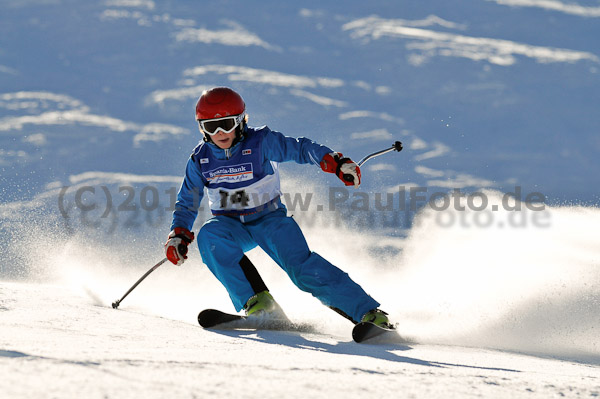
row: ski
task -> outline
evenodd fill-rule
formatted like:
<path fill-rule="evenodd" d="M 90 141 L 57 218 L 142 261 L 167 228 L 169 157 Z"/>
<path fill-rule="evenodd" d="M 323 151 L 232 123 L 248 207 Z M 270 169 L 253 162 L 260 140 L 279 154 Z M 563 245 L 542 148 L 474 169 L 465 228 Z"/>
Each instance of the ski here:
<path fill-rule="evenodd" d="M 214 309 L 207 309 L 200 312 L 198 316 L 198 321 L 200 325 L 204 328 L 212 328 L 219 325 L 236 321 L 244 320 L 246 318 L 244 316 L 227 313 Z"/>
<path fill-rule="evenodd" d="M 405 341 L 397 332 L 396 328 L 385 328 L 369 322 L 360 322 L 353 327 L 352 334 L 353 340 L 358 343 L 366 342 L 379 343 L 396 343 Z"/>
<path fill-rule="evenodd" d="M 205 309 L 198 314 L 198 321 L 201 326 L 206 329 L 227 330 L 268 330 L 312 333 L 316 332 L 315 326 L 308 323 L 299 323 L 289 320 L 283 313 L 277 317 L 273 317 L 272 315 L 246 316 L 224 312 L 216 309 Z M 395 328 L 387 328 L 381 327 L 369 322 L 362 322 L 355 325 L 352 331 L 352 337 L 355 342 L 360 343 L 366 342 L 371 343 L 407 343 L 412 342 L 400 336 Z"/>
<path fill-rule="evenodd" d="M 273 330 L 284 331 L 307 332 L 314 332 L 315 329 L 313 325 L 306 323 L 298 323 L 291 321 L 284 315 L 277 318 L 267 316 L 269 315 L 251 316 L 249 317 L 236 314 L 227 313 L 214 309 L 207 309 L 200 312 L 198 316 L 198 321 L 201 326 L 206 329 L 252 330 Z"/>

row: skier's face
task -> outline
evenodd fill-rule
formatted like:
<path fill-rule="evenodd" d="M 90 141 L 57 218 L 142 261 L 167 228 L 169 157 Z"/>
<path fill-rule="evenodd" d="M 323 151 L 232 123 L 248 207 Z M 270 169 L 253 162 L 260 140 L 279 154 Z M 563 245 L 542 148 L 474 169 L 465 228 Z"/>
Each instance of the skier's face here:
<path fill-rule="evenodd" d="M 225 133 L 222 131 L 212 136 L 211 137 L 212 141 L 220 148 L 222 149 L 226 149 L 230 148 L 235 138 L 235 130 L 229 133 Z"/>

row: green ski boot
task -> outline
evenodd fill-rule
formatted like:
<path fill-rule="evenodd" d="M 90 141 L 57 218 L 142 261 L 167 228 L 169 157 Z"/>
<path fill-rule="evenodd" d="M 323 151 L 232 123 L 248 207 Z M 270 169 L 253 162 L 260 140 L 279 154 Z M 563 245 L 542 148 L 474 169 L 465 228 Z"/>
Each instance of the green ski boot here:
<path fill-rule="evenodd" d="M 365 314 L 362 318 L 360 322 L 369 322 L 381 327 L 388 329 L 392 329 L 395 327 L 390 323 L 386 312 L 379 309 L 373 309 Z"/>
<path fill-rule="evenodd" d="M 249 299 L 244 307 L 245 312 L 247 316 L 258 316 L 267 315 L 272 316 L 276 318 L 286 318 L 284 313 L 282 309 L 269 292 L 265 290 L 253 296 Z"/>

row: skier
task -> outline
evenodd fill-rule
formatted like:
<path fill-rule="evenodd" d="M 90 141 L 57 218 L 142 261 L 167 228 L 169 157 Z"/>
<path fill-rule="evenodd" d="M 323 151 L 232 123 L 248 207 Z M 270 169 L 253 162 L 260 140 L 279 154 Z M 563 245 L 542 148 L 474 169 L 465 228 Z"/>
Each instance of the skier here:
<path fill-rule="evenodd" d="M 202 260 L 226 289 L 237 312 L 245 310 L 246 316 L 283 313 L 270 293 L 258 272 L 245 253 L 258 245 L 284 270 L 299 289 L 310 293 L 323 303 L 355 323 L 367 321 L 386 327 L 391 327 L 386 313 L 378 309 L 379 303 L 372 298 L 344 272 L 316 253 L 310 251 L 302 232 L 293 218 L 287 216 L 287 210 L 280 198 L 280 181 L 277 164 L 288 161 L 318 165 L 326 172 L 334 173 L 347 185 L 360 186 L 361 173 L 357 164 L 326 147 L 308 139 L 287 137 L 266 127 L 248 127 L 244 101 L 238 93 L 227 87 L 217 87 L 203 92 L 196 105 L 196 116 L 203 139 L 194 150 L 187 163 L 185 176 L 178 194 L 170 232 L 165 247 L 166 256 L 174 265 L 181 265 L 187 257 L 188 246 L 194 239 L 192 228 L 205 187 L 213 217 L 206 221 L 199 231 L 197 240 Z"/>

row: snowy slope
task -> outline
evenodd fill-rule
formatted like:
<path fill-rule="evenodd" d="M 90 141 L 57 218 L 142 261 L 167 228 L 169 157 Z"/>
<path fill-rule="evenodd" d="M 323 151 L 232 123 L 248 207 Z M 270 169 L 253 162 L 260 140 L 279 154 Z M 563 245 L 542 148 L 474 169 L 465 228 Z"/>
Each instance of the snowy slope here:
<path fill-rule="evenodd" d="M 364 397 L 380 396 L 383 391 L 398 397 L 435 397 L 458 398 L 481 397 L 524 397 L 528 398 L 569 397 L 596 397 L 600 389 L 598 367 L 557 360 L 472 348 L 423 345 L 355 345 L 348 337 L 335 334 L 301 334 L 277 332 L 208 332 L 190 323 L 151 315 L 132 309 L 115 311 L 109 307 L 102 307 L 63 287 L 14 283 L 0 283 L 3 298 L 0 307 L 3 325 L 0 346 L 1 389 L 6 398 L 45 397 L 127 398 L 210 397 L 320 398 L 333 396 Z"/>
<path fill-rule="evenodd" d="M 598 249 L 595 238 L 584 233 L 600 223 L 599 211 L 582 208 L 551 209 L 554 228 L 541 231 L 496 229 L 442 228 L 435 223 L 436 215 L 422 214 L 407 239 L 364 235 L 350 231 L 332 240 L 334 229 L 307 227 L 309 243 L 313 248 L 351 273 L 369 292 L 373 292 L 399 324 L 402 333 L 419 341 L 416 345 L 357 345 L 350 338 L 351 324 L 294 287 L 278 268 L 258 250 L 248 254 L 260 266 L 261 274 L 291 318 L 315 324 L 318 334 L 299 334 L 275 332 L 208 332 L 196 325 L 195 317 L 200 309 L 212 307 L 233 311 L 225 292 L 203 266 L 196 252 L 181 268 L 165 265 L 154 271 L 115 311 L 109 306 L 161 256 L 149 245 L 144 254 L 131 252 L 131 242 L 91 242 L 79 234 L 65 240 L 39 239 L 21 264 L 28 267 L 30 283 L 0 283 L 2 330 L 0 338 L 3 389 L 14 397 L 74 397 L 205 396 L 328 397 L 333 393 L 355 397 L 378 394 L 382 387 L 408 397 L 596 397 L 600 389 L 600 355 L 598 343 Z M 343 250 L 345 238 L 357 244 L 352 254 Z M 402 249 L 401 256 L 390 248 Z"/>
<path fill-rule="evenodd" d="M 469 0 L 456 2 L 350 1 L 340 6 L 311 0 L 298 5 L 284 2 L 108 0 L 2 0 L 0 10 L 0 386 L 9 397 L 270 396 L 378 395 L 383 388 L 405 397 L 597 397 L 600 393 L 600 255 L 598 195 L 600 152 L 600 5 L 599 1 Z M 350 342 L 350 324 L 296 288 L 278 267 L 258 249 L 248 254 L 289 316 L 318 325 L 318 334 L 206 332 L 194 323 L 198 311 L 209 306 L 232 311 L 227 295 L 203 265 L 196 247 L 183 267 L 161 266 L 114 311 L 109 305 L 163 256 L 162 246 L 169 227 L 173 201 L 188 154 L 200 138 L 192 110 L 202 90 L 215 85 L 233 86 L 244 96 L 253 126 L 265 124 L 288 135 L 311 137 L 355 159 L 401 140 L 406 149 L 371 160 L 364 166 L 361 190 L 343 191 L 335 179 L 314 168 L 288 163 L 282 166 L 284 201 L 305 232 L 311 248 L 351 274 L 419 345 L 360 346 Z M 535 192 L 547 197 L 543 209 L 517 203 L 506 192 L 522 199 Z M 456 189 L 464 196 L 446 208 L 442 202 Z M 489 203 L 477 212 L 478 200 L 466 194 L 480 192 Z M 418 189 L 426 199 L 410 203 L 409 190 Z M 209 216 L 204 208 L 194 228 Z"/>

